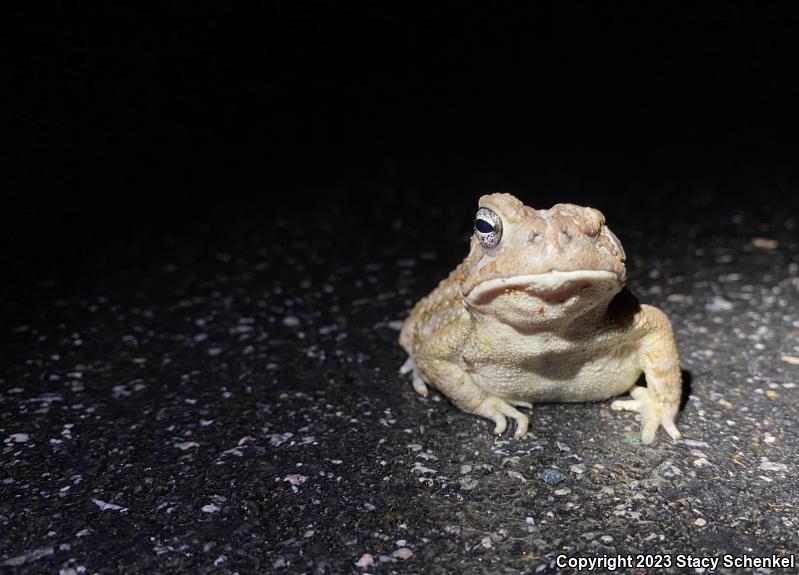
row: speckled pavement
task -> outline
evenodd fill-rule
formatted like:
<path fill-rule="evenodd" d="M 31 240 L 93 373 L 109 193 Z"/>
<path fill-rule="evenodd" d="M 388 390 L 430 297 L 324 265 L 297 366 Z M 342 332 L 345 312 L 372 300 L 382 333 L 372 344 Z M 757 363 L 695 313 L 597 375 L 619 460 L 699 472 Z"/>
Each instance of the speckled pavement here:
<path fill-rule="evenodd" d="M 559 573 L 558 559 L 646 554 L 701 557 L 792 555 L 799 549 L 799 434 L 796 423 L 799 396 L 799 202 L 764 182 L 732 198 L 723 187 L 678 183 L 635 184 L 619 191 L 576 183 L 542 191 L 524 183 L 511 191 L 537 208 L 568 200 L 600 208 L 628 251 L 630 288 L 642 301 L 662 307 L 672 319 L 691 393 L 677 422 L 686 439 L 672 443 L 661 430 L 654 447 L 640 445 L 635 414 L 609 411 L 609 403 L 535 406 L 528 438 L 493 437 L 489 421 L 462 413 L 437 394 L 422 400 L 398 370 L 405 358 L 397 343 L 398 327 L 411 306 L 464 256 L 479 186 L 445 191 L 377 183 L 348 194 L 336 189 L 283 209 L 271 204 L 211 210 L 172 231 L 166 224 L 117 244 L 98 241 L 90 253 L 49 267 L 46 253 L 5 292 L 0 325 L 0 565 L 11 573 Z M 719 572 L 787 573 L 791 570 L 719 568 Z M 672 567 L 664 572 L 710 572 Z"/>

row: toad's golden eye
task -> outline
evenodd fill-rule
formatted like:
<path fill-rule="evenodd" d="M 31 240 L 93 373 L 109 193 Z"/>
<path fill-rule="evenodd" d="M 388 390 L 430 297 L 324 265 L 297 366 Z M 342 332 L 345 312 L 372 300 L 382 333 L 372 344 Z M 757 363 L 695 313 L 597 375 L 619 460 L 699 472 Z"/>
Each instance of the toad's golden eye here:
<path fill-rule="evenodd" d="M 502 233 L 502 221 L 499 215 L 488 208 L 481 207 L 476 214 L 474 225 L 474 232 L 483 247 L 488 248 L 495 247 L 501 241 Z"/>

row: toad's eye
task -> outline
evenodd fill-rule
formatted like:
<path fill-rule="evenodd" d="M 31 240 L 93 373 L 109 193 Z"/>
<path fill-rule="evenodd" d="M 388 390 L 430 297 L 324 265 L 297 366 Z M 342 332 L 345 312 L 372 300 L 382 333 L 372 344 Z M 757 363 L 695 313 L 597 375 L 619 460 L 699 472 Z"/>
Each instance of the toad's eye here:
<path fill-rule="evenodd" d="M 499 244 L 502 234 L 502 221 L 498 214 L 487 208 L 482 207 L 478 211 L 475 218 L 474 227 L 475 234 L 483 247 L 489 248 L 494 247 Z"/>

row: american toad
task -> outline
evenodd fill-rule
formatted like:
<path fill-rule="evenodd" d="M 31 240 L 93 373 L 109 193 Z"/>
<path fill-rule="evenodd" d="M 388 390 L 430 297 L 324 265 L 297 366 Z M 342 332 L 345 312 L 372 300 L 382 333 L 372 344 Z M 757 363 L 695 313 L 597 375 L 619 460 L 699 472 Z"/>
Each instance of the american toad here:
<path fill-rule="evenodd" d="M 561 203 L 548 210 L 534 210 L 508 194 L 494 194 L 481 197 L 468 256 L 450 275 L 416 305 L 402 327 L 400 343 L 410 356 L 400 372 L 413 372 L 413 389 L 427 397 L 429 384 L 449 398 L 461 410 L 493 420 L 495 434 L 506 430 L 508 417 L 516 421 L 516 437 L 524 437 L 530 420 L 517 407 L 529 408 L 537 402 L 570 402 L 600 400 L 630 392 L 631 398 L 612 402 L 611 408 L 637 411 L 641 414 L 643 443 L 652 443 L 659 425 L 675 440 L 682 436 L 675 425 L 681 394 L 681 375 L 678 355 L 669 320 L 660 309 L 640 304 L 625 288 L 625 252 L 597 209 Z M 634 386 L 642 371 L 648 386 Z"/>

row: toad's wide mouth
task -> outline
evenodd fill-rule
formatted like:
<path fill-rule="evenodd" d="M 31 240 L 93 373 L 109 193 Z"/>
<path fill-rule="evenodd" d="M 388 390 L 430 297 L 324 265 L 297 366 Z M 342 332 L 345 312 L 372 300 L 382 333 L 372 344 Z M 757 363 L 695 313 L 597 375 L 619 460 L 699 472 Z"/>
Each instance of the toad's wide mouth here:
<path fill-rule="evenodd" d="M 600 270 L 578 270 L 565 272 L 553 270 L 545 273 L 520 275 L 503 278 L 498 278 L 487 280 L 476 285 L 469 293 L 463 294 L 468 302 L 475 305 L 484 305 L 500 295 L 512 292 L 523 292 L 549 302 L 562 302 L 582 290 L 597 284 L 621 285 L 622 281 L 615 272 Z"/>

